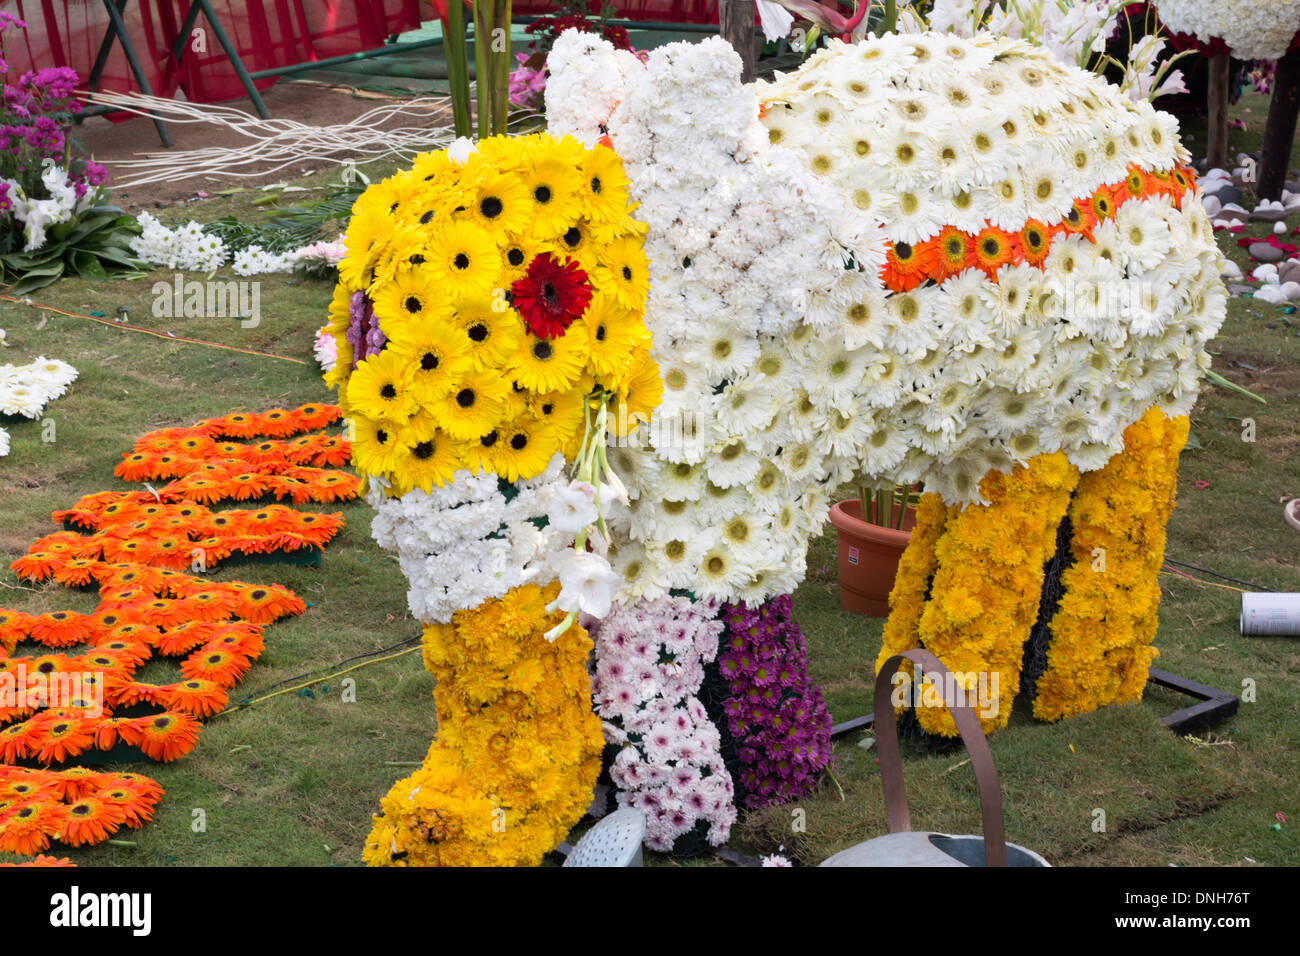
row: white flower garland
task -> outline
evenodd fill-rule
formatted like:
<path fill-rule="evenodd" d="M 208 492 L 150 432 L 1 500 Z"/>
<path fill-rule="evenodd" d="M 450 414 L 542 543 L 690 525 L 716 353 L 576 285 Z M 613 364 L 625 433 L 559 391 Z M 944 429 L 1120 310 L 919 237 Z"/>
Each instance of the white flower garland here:
<path fill-rule="evenodd" d="M 567 484 L 562 478 L 563 456 L 557 455 L 543 475 L 516 484 L 518 491 L 508 502 L 495 475 L 458 471 L 450 483 L 427 493 L 417 488 L 398 498 L 388 498 L 373 477 L 366 501 L 376 510 L 370 533 L 381 546 L 397 553 L 401 570 L 409 582 L 408 604 L 413 616 L 424 622 L 448 622 L 456 611 L 476 607 L 536 578 L 543 584 L 551 579 L 564 551 L 572 546 L 572 534 L 538 526 L 535 520 L 547 516 L 557 491 Z"/>

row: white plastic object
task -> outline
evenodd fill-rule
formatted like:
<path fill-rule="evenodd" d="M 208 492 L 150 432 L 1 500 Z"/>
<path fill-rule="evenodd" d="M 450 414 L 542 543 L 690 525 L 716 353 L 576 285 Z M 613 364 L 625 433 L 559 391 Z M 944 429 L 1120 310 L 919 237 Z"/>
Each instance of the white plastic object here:
<path fill-rule="evenodd" d="M 563 867 L 638 867 L 643 865 L 642 846 L 645 830 L 645 817 L 640 810 L 633 808 L 624 808 L 604 817 L 582 837 L 564 862 Z"/>

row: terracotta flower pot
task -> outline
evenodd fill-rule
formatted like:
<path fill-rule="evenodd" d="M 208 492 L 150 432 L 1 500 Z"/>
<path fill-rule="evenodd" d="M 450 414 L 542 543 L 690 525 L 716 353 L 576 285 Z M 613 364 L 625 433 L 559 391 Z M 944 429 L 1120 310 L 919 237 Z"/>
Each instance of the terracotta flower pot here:
<path fill-rule="evenodd" d="M 888 617 L 888 596 L 894 584 L 900 558 L 909 541 L 911 530 L 915 524 L 915 509 L 908 507 L 901 530 L 887 528 L 861 520 L 859 499 L 849 499 L 833 504 L 828 518 L 838 533 L 838 575 L 840 587 L 840 606 L 844 609 L 874 617 Z"/>

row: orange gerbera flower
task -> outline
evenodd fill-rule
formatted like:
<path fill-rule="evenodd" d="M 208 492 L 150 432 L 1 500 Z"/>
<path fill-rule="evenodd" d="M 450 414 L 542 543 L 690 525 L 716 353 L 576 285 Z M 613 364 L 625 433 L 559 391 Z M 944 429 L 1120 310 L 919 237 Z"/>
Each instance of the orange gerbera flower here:
<path fill-rule="evenodd" d="M 122 736 L 124 730 L 129 731 L 134 718 L 103 717 L 97 723 L 95 729 L 96 748 L 105 751 L 111 750 Z"/>
<path fill-rule="evenodd" d="M 33 737 L 33 729 L 27 720 L 9 725 L 0 730 L 0 762 L 11 764 L 29 756 L 31 752 L 30 744 Z"/>
<path fill-rule="evenodd" d="M 187 619 L 199 621 L 225 621 L 237 612 L 238 602 L 234 595 L 223 590 L 209 589 L 189 596 L 181 600 Z"/>
<path fill-rule="evenodd" d="M 972 237 L 952 226 L 945 226 L 934 240 L 939 252 L 930 278 L 941 281 L 948 276 L 955 275 L 975 265 L 974 243 Z"/>
<path fill-rule="evenodd" d="M 146 684 L 133 682 L 126 685 L 117 696 L 118 706 L 130 707 L 140 704 L 149 704 L 157 706 L 166 706 L 165 696 L 162 692 L 162 685 Z"/>
<path fill-rule="evenodd" d="M 0 645 L 6 645 L 11 653 L 13 646 L 28 635 L 31 624 L 31 617 L 23 612 L 0 608 Z"/>
<path fill-rule="evenodd" d="M 219 685 L 212 681 L 196 678 L 190 680 L 162 686 L 158 688 L 161 705 L 171 710 L 177 710 L 199 718 L 211 716 L 222 710 L 228 702 L 228 693 Z"/>
<path fill-rule="evenodd" d="M 1019 244 L 1024 256 L 1025 261 L 1037 267 L 1041 267 L 1050 250 L 1050 234 L 1046 226 L 1037 220 L 1029 219 L 1019 233 Z"/>
<path fill-rule="evenodd" d="M 924 242 L 914 246 L 907 243 L 899 242 L 891 245 L 886 255 L 886 261 L 882 271 L 882 279 L 886 287 L 896 292 L 908 291 L 922 284 L 930 273 L 938 253 L 932 242 Z"/>
<path fill-rule="evenodd" d="M 71 846 L 93 845 L 101 842 L 122 826 L 126 818 L 121 808 L 114 804 L 106 802 L 94 796 L 85 796 L 68 805 L 66 818 L 60 839 Z"/>
<path fill-rule="evenodd" d="M 292 592 L 277 585 L 270 586 L 255 586 L 242 593 L 240 597 L 238 616 L 247 621 L 260 624 L 269 624 L 282 617 L 300 615 L 305 609 L 305 603 Z"/>
<path fill-rule="evenodd" d="M 44 711 L 27 721 L 32 727 L 32 736 L 28 745 L 36 760 L 44 764 L 61 763 L 95 746 L 93 727 L 96 721 L 83 716 L 78 712 L 60 709 Z"/>
<path fill-rule="evenodd" d="M 233 687 L 252 666 L 249 658 L 235 651 L 215 649 L 206 644 L 200 651 L 186 658 L 180 665 L 182 674 L 188 679 L 201 679 L 211 681 L 226 689 Z"/>
<path fill-rule="evenodd" d="M 1103 187 L 1093 194 L 1089 201 L 1090 210 L 1098 223 L 1104 222 L 1113 216 L 1115 212 L 1115 203 L 1108 190 Z"/>
<path fill-rule="evenodd" d="M 214 435 L 233 438 L 247 438 L 258 434 L 259 423 L 255 416 L 244 413 L 234 413 L 218 419 L 209 420 Z"/>
<path fill-rule="evenodd" d="M 88 586 L 96 577 L 96 572 L 101 562 L 92 558 L 75 558 L 65 563 L 62 567 L 55 570 L 53 576 L 55 581 L 65 586 L 74 588 Z"/>
<path fill-rule="evenodd" d="M 47 848 L 53 838 L 61 832 L 65 823 L 67 810 L 65 805 L 56 801 L 40 800 L 12 807 L 0 817 L 0 850 L 21 855 L 33 855 Z"/>
<path fill-rule="evenodd" d="M 177 656 L 184 654 L 205 643 L 219 633 L 218 626 L 214 623 L 190 620 L 173 627 L 164 632 L 158 642 L 157 647 L 159 653 L 165 656 Z"/>
<path fill-rule="evenodd" d="M 114 474 L 125 481 L 136 482 L 144 481 L 154 477 L 154 453 L 146 451 L 137 451 L 124 455 L 122 461 L 114 468 Z"/>
<path fill-rule="evenodd" d="M 75 863 L 65 857 L 59 858 L 43 854 L 37 854 L 32 860 L 16 863 L 0 863 L 0 867 L 9 868 L 30 868 L 39 867 L 43 868 L 66 867 L 76 867 Z"/>
<path fill-rule="evenodd" d="M 102 785 L 102 775 L 85 767 L 75 767 L 56 772 L 47 772 L 48 781 L 52 788 L 56 788 L 64 801 L 75 800 L 98 790 Z"/>
<path fill-rule="evenodd" d="M 977 266 L 991 278 L 995 277 L 998 269 L 1012 261 L 1013 249 L 1010 237 L 1003 230 L 988 226 L 975 237 L 974 250 Z"/>
<path fill-rule="evenodd" d="M 41 581 L 50 577 L 56 567 L 60 566 L 63 560 L 61 555 L 55 552 L 48 551 L 33 550 L 12 562 L 10 568 L 21 578 L 34 581 Z"/>
<path fill-rule="evenodd" d="M 186 612 L 184 606 L 178 601 L 166 598 L 157 598 L 148 602 L 139 609 L 140 618 L 147 623 L 166 629 L 181 623 L 186 619 Z"/>
<path fill-rule="evenodd" d="M 241 622 L 222 625 L 219 630 L 207 643 L 204 649 L 226 650 L 240 654 L 253 660 L 260 656 L 264 649 L 263 628 L 259 625 Z"/>
<path fill-rule="evenodd" d="M 96 795 L 106 803 L 116 806 L 123 814 L 125 825 L 133 829 L 137 829 L 152 818 L 154 808 L 161 793 L 161 787 L 157 796 L 140 787 L 118 783 L 111 785 L 99 791 Z"/>
<path fill-rule="evenodd" d="M 152 650 L 149 644 L 142 641 L 124 639 L 120 637 L 97 645 L 96 652 L 109 654 L 132 665 L 141 665 L 152 656 Z"/>
<path fill-rule="evenodd" d="M 30 638 L 50 647 L 68 647 L 83 642 L 96 629 L 93 620 L 90 616 L 70 611 L 55 611 L 37 615 L 32 619 L 30 627 Z"/>
<path fill-rule="evenodd" d="M 161 714 L 137 718 L 132 722 L 134 734 L 137 739 L 133 741 L 148 758 L 165 762 L 170 762 L 183 756 L 193 749 L 197 743 L 201 727 L 200 722 L 187 714 L 169 711 Z"/>
<path fill-rule="evenodd" d="M 42 771 L 16 767 L 9 769 L 16 772 L 0 786 L 0 797 L 11 801 L 10 806 L 30 801 L 56 799 L 61 795 L 61 789 L 52 780 L 52 774 Z"/>
<path fill-rule="evenodd" d="M 301 430 L 315 430 L 331 424 L 340 417 L 341 411 L 339 406 L 308 404 L 297 408 L 293 414 Z"/>
<path fill-rule="evenodd" d="M 258 416 L 259 424 L 259 430 L 258 434 L 276 438 L 283 438 L 294 434 L 300 430 L 299 422 L 289 410 L 276 408 L 269 410 Z"/>

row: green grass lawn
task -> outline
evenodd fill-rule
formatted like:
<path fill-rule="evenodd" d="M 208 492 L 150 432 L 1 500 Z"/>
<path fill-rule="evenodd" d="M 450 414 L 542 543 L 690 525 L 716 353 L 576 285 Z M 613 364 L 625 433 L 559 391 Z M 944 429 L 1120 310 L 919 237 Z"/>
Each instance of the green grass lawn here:
<path fill-rule="evenodd" d="M 121 835 L 137 844 L 66 851 L 80 864 L 356 865 L 380 796 L 422 758 L 435 731 L 431 678 L 414 652 L 355 669 L 356 702 L 344 703 L 339 678 L 320 676 L 354 665 L 347 660 L 410 640 L 420 629 L 406 610 L 405 585 L 394 558 L 372 542 L 366 505 L 341 505 L 347 524 L 316 569 L 284 563 L 218 571 L 218 578 L 281 582 L 305 597 L 307 612 L 268 628 L 265 653 L 232 694 L 232 703 L 319 678 L 317 683 L 208 721 L 196 750 L 176 763 L 121 766 L 153 776 L 167 789 L 151 825 Z M 1187 700 L 1156 689 L 1137 705 L 1114 707 L 1054 725 L 1037 723 L 1019 706 L 1008 727 L 990 738 L 1005 797 L 1008 837 L 1060 865 L 1277 864 L 1300 863 L 1300 819 L 1272 829 L 1277 811 L 1300 817 L 1300 686 L 1300 640 L 1244 637 L 1237 632 L 1238 594 L 1164 574 L 1158 666 L 1235 693 L 1253 680 L 1257 699 L 1200 740 L 1175 737 L 1158 720 Z M 330 299 L 329 284 L 280 276 L 261 277 L 261 323 L 247 330 L 235 319 L 154 318 L 152 285 L 173 275 L 162 271 L 139 279 L 96 283 L 64 280 L 33 298 L 69 312 L 114 314 L 126 306 L 135 325 L 297 359 L 293 362 L 172 341 L 0 301 L 0 323 L 11 343 L 0 362 L 22 362 L 40 354 L 67 359 L 82 373 L 67 395 L 46 409 L 56 440 L 42 444 L 39 422 L 11 426 L 12 453 L 0 463 L 0 566 L 53 528 L 49 513 L 90 492 L 127 487 L 111 474 L 121 454 L 144 431 L 233 412 L 329 400 L 309 351 Z M 1207 388 L 1192 417 L 1198 445 L 1182 456 L 1179 506 L 1170 524 L 1167 556 L 1277 590 L 1300 590 L 1296 533 L 1282 522 L 1280 497 L 1300 492 L 1300 315 L 1237 298 L 1213 348 L 1216 369 L 1266 398 L 1267 407 L 1223 389 Z M 873 751 L 861 748 L 857 733 L 837 743 L 834 777 L 799 804 L 743 815 L 732 845 L 753 852 L 785 851 L 808 863 L 887 829 Z M 832 534 L 813 542 L 808 578 L 795 595 L 795 611 L 808 638 L 812 672 L 838 721 L 867 712 L 882 623 L 839 610 Z M 962 753 L 926 756 L 904 751 L 914 827 L 976 833 L 980 818 L 974 783 Z M 92 608 L 92 597 L 53 586 L 30 587 L 4 569 L 0 574 L 0 605 L 31 611 Z M 168 221 L 269 214 L 241 193 L 166 211 Z M 1265 108 L 1260 97 L 1247 96 L 1236 109 L 1251 128 L 1234 136 L 1234 148 L 1256 149 Z M 142 678 L 168 681 L 169 663 L 152 663 Z M 1220 233 L 1225 252 L 1247 265 L 1231 234 Z M 1257 441 L 1242 441 L 1242 418 L 1256 420 Z M 1105 812 L 1105 832 L 1093 830 L 1098 809 Z"/>

